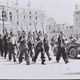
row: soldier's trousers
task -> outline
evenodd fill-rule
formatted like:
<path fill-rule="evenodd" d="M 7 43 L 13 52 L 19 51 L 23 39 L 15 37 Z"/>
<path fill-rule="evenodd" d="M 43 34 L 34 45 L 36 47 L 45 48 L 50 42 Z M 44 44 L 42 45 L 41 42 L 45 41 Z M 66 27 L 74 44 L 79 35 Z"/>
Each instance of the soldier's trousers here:
<path fill-rule="evenodd" d="M 49 53 L 49 49 L 45 49 L 45 52 L 49 60 L 51 60 L 50 54 Z"/>
<path fill-rule="evenodd" d="M 35 63 L 38 56 L 40 52 L 41 54 L 41 59 L 43 64 L 45 61 L 44 52 L 43 54 L 43 49 L 35 49 L 35 54 L 34 59 Z"/>
<path fill-rule="evenodd" d="M 3 56 L 3 48 L 0 48 L 0 52 L 2 58 Z"/>
<path fill-rule="evenodd" d="M 6 47 L 4 50 L 4 57 L 5 59 L 8 53 L 8 49 Z"/>
<path fill-rule="evenodd" d="M 32 49 L 29 49 L 28 52 L 29 53 L 31 58 L 32 58 L 32 62 L 33 61 L 34 55 Z"/>
<path fill-rule="evenodd" d="M 58 52 L 56 58 L 56 60 L 58 63 L 61 57 L 61 55 L 66 64 L 68 61 L 67 54 L 65 52 L 65 48 L 58 48 Z"/>
<path fill-rule="evenodd" d="M 9 60 L 11 61 L 13 57 L 14 62 L 16 62 L 16 58 L 15 49 L 13 48 L 11 49 L 9 49 Z"/>
<path fill-rule="evenodd" d="M 19 59 L 19 63 L 21 63 L 23 60 L 23 55 L 25 55 L 26 64 L 29 65 L 30 65 L 30 60 L 28 50 L 23 50 L 25 51 L 20 51 Z"/>

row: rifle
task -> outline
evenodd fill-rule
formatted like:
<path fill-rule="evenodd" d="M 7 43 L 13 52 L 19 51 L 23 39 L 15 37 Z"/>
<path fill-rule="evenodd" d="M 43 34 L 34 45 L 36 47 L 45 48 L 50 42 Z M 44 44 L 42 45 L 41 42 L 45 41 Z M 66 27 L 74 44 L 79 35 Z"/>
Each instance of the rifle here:
<path fill-rule="evenodd" d="M 27 37 L 28 35 L 28 23 L 26 28 L 27 30 Z"/>
<path fill-rule="evenodd" d="M 4 26 L 3 29 L 3 34 L 7 33 L 7 30 Z"/>
<path fill-rule="evenodd" d="M 35 31 L 37 34 L 38 34 L 35 22 L 34 21 Z"/>
<path fill-rule="evenodd" d="M 44 33 L 43 22 L 42 24 L 42 29 L 43 35 L 44 37 Z"/>
<path fill-rule="evenodd" d="M 42 26 L 43 38 L 43 50 L 45 54 L 44 42 L 44 34 L 45 36 L 44 31 L 43 24 L 42 22 Z"/>

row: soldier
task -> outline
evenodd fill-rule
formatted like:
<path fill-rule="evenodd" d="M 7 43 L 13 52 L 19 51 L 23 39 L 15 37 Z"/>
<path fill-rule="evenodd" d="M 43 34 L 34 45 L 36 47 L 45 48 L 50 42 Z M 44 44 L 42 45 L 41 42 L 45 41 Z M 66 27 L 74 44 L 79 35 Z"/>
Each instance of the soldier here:
<path fill-rule="evenodd" d="M 33 32 L 33 42 L 34 54 L 35 55 L 36 43 L 37 36 L 37 32 L 35 32 L 37 31 Z"/>
<path fill-rule="evenodd" d="M 0 35 L 0 49 L 1 57 L 3 57 L 3 41 L 1 33 Z"/>
<path fill-rule="evenodd" d="M 3 38 L 3 46 L 4 56 L 5 60 L 8 53 L 8 33 L 6 33 Z"/>
<path fill-rule="evenodd" d="M 21 63 L 23 59 L 23 55 L 25 55 L 26 64 L 29 65 L 30 65 L 30 60 L 28 50 L 27 40 L 26 35 L 26 33 L 23 29 L 22 34 L 20 37 L 18 41 L 20 44 L 20 48 L 18 49 L 20 49 L 19 62 L 20 63 Z"/>
<path fill-rule="evenodd" d="M 17 37 L 16 43 L 17 49 L 17 59 L 19 56 L 20 51 L 19 50 L 20 42 L 18 42 L 21 36 L 20 30 L 19 32 L 18 30 Z"/>
<path fill-rule="evenodd" d="M 15 37 L 13 33 L 14 32 L 10 32 L 9 43 L 9 60 L 11 61 L 13 57 L 14 62 L 16 62 L 16 55 L 15 51 L 16 45 Z"/>
<path fill-rule="evenodd" d="M 44 52 L 44 48 L 43 41 L 41 37 L 42 37 L 42 34 L 40 30 L 37 38 L 36 40 L 36 44 L 35 53 L 34 60 L 35 63 L 38 56 L 40 52 L 41 53 L 41 57 L 42 63 L 40 64 L 46 64 L 44 63 L 45 61 Z"/>
<path fill-rule="evenodd" d="M 54 36 L 52 36 L 51 41 L 51 48 L 52 52 L 53 50 L 55 40 L 54 42 Z"/>
<path fill-rule="evenodd" d="M 28 41 L 27 39 L 28 43 L 27 42 L 28 46 L 28 49 L 29 47 L 28 52 L 30 55 L 32 59 L 33 62 L 34 53 L 33 55 L 33 38 L 31 34 L 31 32 L 29 32 L 28 35 Z"/>
<path fill-rule="evenodd" d="M 66 64 L 67 62 L 68 64 L 68 59 L 66 54 L 65 51 L 65 43 L 63 37 L 63 33 L 61 31 L 60 34 L 58 38 L 58 52 L 56 58 L 56 60 L 58 63 L 61 57 L 62 55 L 62 57 Z"/>
<path fill-rule="evenodd" d="M 52 60 L 49 53 L 49 46 L 48 37 L 46 33 L 44 36 L 44 41 L 43 39 L 44 45 L 44 49 L 46 54 L 47 54 L 49 61 Z"/>

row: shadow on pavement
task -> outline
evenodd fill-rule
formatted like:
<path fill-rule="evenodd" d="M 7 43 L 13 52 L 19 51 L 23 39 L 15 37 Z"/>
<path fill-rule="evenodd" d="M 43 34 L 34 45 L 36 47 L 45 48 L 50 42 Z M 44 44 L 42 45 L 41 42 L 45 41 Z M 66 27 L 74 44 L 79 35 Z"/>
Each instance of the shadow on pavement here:
<path fill-rule="evenodd" d="M 73 73 L 62 73 L 65 75 L 80 75 L 80 72 L 75 72 Z"/>
<path fill-rule="evenodd" d="M 80 59 L 80 57 L 76 57 L 78 58 L 73 58 L 76 60 Z"/>
<path fill-rule="evenodd" d="M 80 57 L 75 57 L 77 58 L 68 58 L 71 59 L 76 60 L 80 59 Z"/>

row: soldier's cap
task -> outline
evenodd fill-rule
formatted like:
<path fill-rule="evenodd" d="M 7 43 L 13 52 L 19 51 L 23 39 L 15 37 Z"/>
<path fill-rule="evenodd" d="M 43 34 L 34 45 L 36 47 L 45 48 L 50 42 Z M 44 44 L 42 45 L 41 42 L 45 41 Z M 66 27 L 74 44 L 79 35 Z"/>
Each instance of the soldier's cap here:
<path fill-rule="evenodd" d="M 62 30 L 61 32 L 60 30 L 60 34 L 63 34 Z"/>

